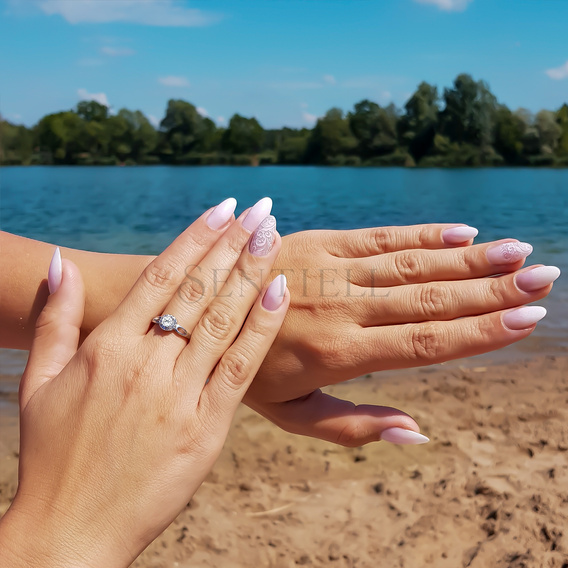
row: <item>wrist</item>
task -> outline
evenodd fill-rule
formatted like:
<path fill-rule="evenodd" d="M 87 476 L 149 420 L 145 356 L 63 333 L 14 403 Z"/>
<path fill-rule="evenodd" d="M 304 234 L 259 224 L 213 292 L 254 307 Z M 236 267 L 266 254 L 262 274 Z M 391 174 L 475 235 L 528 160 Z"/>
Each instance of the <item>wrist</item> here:
<path fill-rule="evenodd" d="M 103 531 L 99 531 L 100 538 L 96 538 L 96 531 L 87 531 L 83 525 L 69 515 L 62 514 L 48 503 L 38 503 L 35 508 L 24 507 L 16 498 L 0 522 L 0 554 L 3 568 L 90 568 L 98 568 L 103 565 L 107 568 L 126 568 L 135 558 L 125 558 L 125 549 L 106 544 Z"/>

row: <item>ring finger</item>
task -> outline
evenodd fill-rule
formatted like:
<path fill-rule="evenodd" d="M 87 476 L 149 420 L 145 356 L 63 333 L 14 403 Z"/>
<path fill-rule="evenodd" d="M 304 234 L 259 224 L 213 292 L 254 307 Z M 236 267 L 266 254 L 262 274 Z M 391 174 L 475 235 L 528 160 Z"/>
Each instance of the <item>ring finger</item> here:
<path fill-rule="evenodd" d="M 182 327 L 188 336 L 192 334 L 194 329 L 213 300 L 220 295 L 224 281 L 233 269 L 253 232 L 269 214 L 272 206 L 272 201 L 268 198 L 264 198 L 255 204 L 248 212 L 244 212 L 218 241 L 209 253 L 198 266 L 192 266 L 186 269 L 186 276 L 177 291 L 164 308 L 163 314 L 174 317 L 178 325 Z M 177 351 L 181 351 L 188 342 L 177 337 L 162 343 Z M 152 336 L 158 337 L 171 330 L 155 325 Z"/>

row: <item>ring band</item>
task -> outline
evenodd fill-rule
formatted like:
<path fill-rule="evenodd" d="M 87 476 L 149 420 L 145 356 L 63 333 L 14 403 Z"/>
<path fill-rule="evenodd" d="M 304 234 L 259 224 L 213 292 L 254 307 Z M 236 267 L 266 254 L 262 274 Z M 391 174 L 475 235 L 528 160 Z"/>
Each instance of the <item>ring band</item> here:
<path fill-rule="evenodd" d="M 176 318 L 172 315 L 166 313 L 165 315 L 152 318 L 152 323 L 158 324 L 161 329 L 165 331 L 174 331 L 182 337 L 186 338 L 190 337 L 188 331 L 184 328 L 178 325 Z"/>

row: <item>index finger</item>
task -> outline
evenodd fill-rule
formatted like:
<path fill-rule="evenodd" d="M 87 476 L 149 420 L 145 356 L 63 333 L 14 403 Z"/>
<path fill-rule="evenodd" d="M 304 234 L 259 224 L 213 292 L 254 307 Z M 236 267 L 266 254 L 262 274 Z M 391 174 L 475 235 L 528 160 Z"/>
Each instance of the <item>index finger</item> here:
<path fill-rule="evenodd" d="M 207 211 L 174 240 L 165 250 L 148 265 L 112 316 L 122 325 L 126 326 L 131 332 L 145 334 L 148 330 L 151 318 L 160 314 L 184 279 L 187 266 L 199 264 L 215 243 L 231 224 L 237 201 L 230 197 L 214 208 Z"/>

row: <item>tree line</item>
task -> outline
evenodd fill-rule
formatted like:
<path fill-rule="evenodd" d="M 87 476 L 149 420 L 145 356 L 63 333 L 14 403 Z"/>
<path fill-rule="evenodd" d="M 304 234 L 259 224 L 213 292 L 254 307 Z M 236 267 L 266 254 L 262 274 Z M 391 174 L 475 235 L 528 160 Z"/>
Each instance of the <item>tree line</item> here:
<path fill-rule="evenodd" d="M 156 129 L 142 112 L 123 109 L 112 115 L 106 106 L 94 101 L 82 101 L 72 110 L 46 115 L 32 129 L 0 119 L 0 162 L 5 165 L 52 164 L 100 165 L 161 164 L 194 165 L 230 164 L 237 165 L 299 164 L 360 166 L 452 167 L 475 166 L 549 166 L 568 167 L 568 104 L 555 111 L 543 110 L 535 114 L 523 109 L 513 111 L 499 103 L 484 81 L 476 81 L 468 74 L 462 74 L 440 96 L 437 87 L 423 81 L 401 110 L 392 104 L 383 106 L 369 100 L 361 100 L 347 113 L 333 107 L 310 128 L 264 129 L 256 119 L 234 114 L 226 128 L 218 127 L 210 118 L 202 116 L 193 104 L 183 100 L 170 100 L 160 126 Z"/>

